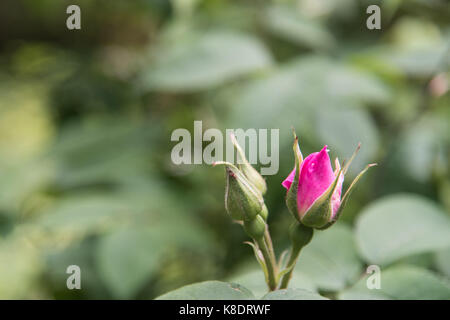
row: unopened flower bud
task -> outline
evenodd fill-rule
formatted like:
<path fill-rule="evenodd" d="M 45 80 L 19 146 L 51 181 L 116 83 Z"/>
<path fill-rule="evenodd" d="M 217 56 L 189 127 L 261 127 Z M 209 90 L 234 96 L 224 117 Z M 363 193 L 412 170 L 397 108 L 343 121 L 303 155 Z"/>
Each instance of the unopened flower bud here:
<path fill-rule="evenodd" d="M 294 169 L 282 184 L 288 190 L 286 198 L 286 202 L 289 210 L 298 221 L 306 226 L 319 229 L 323 229 L 327 228 L 336 222 L 348 199 L 351 191 L 356 183 L 367 170 L 376 164 L 370 164 L 361 172 L 356 177 L 346 192 L 343 197 L 341 197 L 344 178 L 350 164 L 360 147 L 359 145 L 351 158 L 342 169 L 337 158 L 335 164 L 335 169 L 333 170 L 326 145 L 320 152 L 312 153 L 303 160 L 298 145 L 298 141 L 296 137 L 294 145 L 294 150 L 296 165 Z"/>
<path fill-rule="evenodd" d="M 232 164 L 224 162 L 218 162 L 215 164 L 225 164 L 227 180 L 225 195 L 225 206 L 227 211 L 233 219 L 243 221 L 248 221 L 252 220 L 259 215 L 265 206 L 261 194 L 257 191 L 254 188 L 238 168 Z"/>

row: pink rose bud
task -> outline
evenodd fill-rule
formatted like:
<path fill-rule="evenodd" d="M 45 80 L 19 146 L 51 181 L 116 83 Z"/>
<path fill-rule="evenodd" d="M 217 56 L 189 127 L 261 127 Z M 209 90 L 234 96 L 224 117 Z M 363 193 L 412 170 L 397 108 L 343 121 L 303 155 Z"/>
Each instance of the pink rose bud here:
<path fill-rule="evenodd" d="M 294 144 L 295 161 L 296 163 L 295 167 L 282 184 L 287 190 L 286 202 L 289 210 L 297 220 L 306 226 L 319 229 L 323 229 L 327 228 L 336 222 L 349 197 L 351 191 L 356 183 L 369 167 L 376 165 L 371 163 L 362 171 L 356 177 L 346 192 L 343 197 L 341 197 L 344 178 L 350 164 L 361 146 L 359 145 L 349 161 L 342 169 L 338 159 L 335 160 L 335 168 L 333 170 L 326 145 L 321 151 L 313 153 L 308 156 L 303 160 L 298 143 L 298 139 L 296 136 Z"/>

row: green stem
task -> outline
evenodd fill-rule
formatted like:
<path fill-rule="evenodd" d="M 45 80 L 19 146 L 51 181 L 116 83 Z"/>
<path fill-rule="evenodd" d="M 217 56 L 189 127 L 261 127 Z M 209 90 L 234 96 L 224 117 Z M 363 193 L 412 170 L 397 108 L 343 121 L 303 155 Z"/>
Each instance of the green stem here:
<path fill-rule="evenodd" d="M 290 257 L 286 267 L 291 269 L 282 277 L 281 283 L 279 289 L 286 289 L 292 276 L 293 271 L 298 258 L 301 250 L 301 247 L 293 246 L 291 252 Z"/>
<path fill-rule="evenodd" d="M 270 253 L 267 245 L 264 239 L 264 237 L 259 238 L 261 239 L 255 239 L 256 242 L 263 255 L 267 267 L 268 277 L 268 286 L 270 291 L 276 290 L 277 286 L 275 266 L 276 268 L 276 266 L 273 259 L 271 254 Z"/>
<path fill-rule="evenodd" d="M 269 230 L 268 229 L 268 224 L 265 230 L 264 237 L 264 239 L 266 244 L 267 244 L 269 252 L 271 256 L 273 263 L 275 263 L 275 267 L 277 270 L 277 266 L 275 252 L 274 250 L 272 241 Z"/>

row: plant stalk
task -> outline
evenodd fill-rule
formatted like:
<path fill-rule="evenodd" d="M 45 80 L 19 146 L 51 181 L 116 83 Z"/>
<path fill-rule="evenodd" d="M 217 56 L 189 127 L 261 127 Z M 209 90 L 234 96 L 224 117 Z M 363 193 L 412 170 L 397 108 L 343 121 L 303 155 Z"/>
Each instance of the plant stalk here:
<path fill-rule="evenodd" d="M 290 269 L 282 278 L 281 283 L 279 289 L 286 289 L 288 286 L 289 282 L 292 277 L 292 274 L 298 258 L 301 250 L 301 247 L 295 246 L 293 246 L 291 252 L 286 268 L 290 268 Z"/>
<path fill-rule="evenodd" d="M 278 269 L 278 266 L 276 262 L 276 257 L 272 241 L 269 230 L 268 231 L 268 226 L 267 224 L 264 235 L 264 240 L 266 243 L 268 247 L 269 252 L 271 256 L 273 263 L 275 263 L 275 268 Z"/>
<path fill-rule="evenodd" d="M 264 237 L 259 238 L 261 239 L 255 239 L 256 242 L 263 255 L 266 264 L 268 275 L 268 286 L 270 291 L 272 291 L 276 290 L 277 286 L 276 275 L 276 264 L 274 260 L 274 259 L 270 253 L 270 251 Z"/>

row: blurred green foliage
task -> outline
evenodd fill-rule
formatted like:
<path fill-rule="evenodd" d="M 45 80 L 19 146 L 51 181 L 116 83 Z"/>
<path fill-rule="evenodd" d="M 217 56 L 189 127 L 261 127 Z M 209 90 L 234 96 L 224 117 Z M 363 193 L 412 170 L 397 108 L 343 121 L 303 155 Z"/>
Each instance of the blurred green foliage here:
<path fill-rule="evenodd" d="M 291 125 L 296 128 L 304 155 L 328 145 L 333 157 L 347 158 L 360 140 L 363 146 L 354 164 L 353 175 L 370 161 L 380 164 L 362 180 L 339 224 L 317 235 L 302 254 L 291 286 L 297 287 L 285 295 L 293 299 L 318 297 L 301 289 L 318 292 L 330 298 L 450 298 L 450 173 L 449 169 L 450 141 L 450 7 L 446 0 L 382 1 L 382 30 L 367 30 L 365 9 L 373 2 L 352 0 L 240 1 L 211 0 L 65 1 L 3 0 L 0 4 L 0 298 L 48 299 L 153 298 L 187 284 L 214 279 L 241 283 L 253 291 L 237 291 L 221 283 L 205 282 L 199 295 L 236 298 L 263 297 L 262 276 L 254 265 L 251 248 L 241 244 L 247 239 L 241 229 L 226 216 L 223 200 L 224 183 L 223 170 L 205 165 L 172 165 L 170 133 L 177 128 L 193 129 L 193 120 L 202 120 L 205 128 L 280 128 L 280 174 L 267 177 L 269 218 L 277 253 L 287 248 L 286 230 L 291 220 L 284 203 L 284 189 L 279 185 L 293 166 Z M 382 291 L 365 289 L 365 267 L 370 264 L 381 265 L 383 274 Z M 65 8 L 71 3 L 80 5 L 82 30 L 67 30 Z M 82 290 L 68 290 L 66 268 L 74 264 L 81 267 Z"/>

